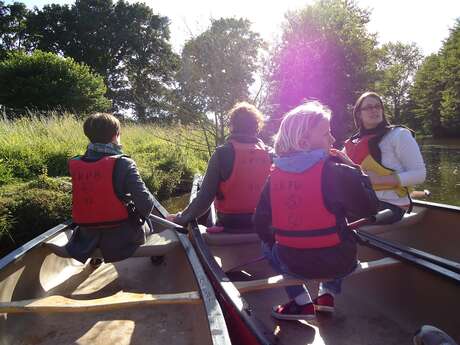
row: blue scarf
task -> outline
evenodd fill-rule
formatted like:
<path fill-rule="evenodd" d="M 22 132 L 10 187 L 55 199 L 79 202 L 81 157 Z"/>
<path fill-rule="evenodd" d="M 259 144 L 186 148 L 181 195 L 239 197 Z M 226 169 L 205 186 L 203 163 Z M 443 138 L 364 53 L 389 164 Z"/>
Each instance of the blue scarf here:
<path fill-rule="evenodd" d="M 312 151 L 304 152 L 296 152 L 284 155 L 280 157 L 274 159 L 275 166 L 286 172 L 299 173 L 303 172 L 307 170 L 313 166 L 321 160 L 327 157 L 327 152 L 323 149 L 317 149 Z"/>

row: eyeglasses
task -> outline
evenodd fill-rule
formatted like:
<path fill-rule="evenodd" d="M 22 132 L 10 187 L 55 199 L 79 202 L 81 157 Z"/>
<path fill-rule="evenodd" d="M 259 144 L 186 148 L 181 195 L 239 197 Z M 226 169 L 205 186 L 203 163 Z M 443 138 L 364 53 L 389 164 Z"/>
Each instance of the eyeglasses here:
<path fill-rule="evenodd" d="M 382 109 L 382 106 L 379 104 L 374 104 L 376 105 L 371 105 L 363 107 L 360 108 L 360 111 L 365 111 L 378 110 Z"/>

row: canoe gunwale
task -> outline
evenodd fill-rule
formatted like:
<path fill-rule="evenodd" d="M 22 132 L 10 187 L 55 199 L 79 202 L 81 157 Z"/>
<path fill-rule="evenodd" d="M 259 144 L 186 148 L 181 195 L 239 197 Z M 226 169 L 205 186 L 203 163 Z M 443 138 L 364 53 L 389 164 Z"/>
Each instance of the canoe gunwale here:
<path fill-rule="evenodd" d="M 457 213 L 460 213 L 460 207 L 452 205 L 439 203 L 425 201 L 419 200 L 413 200 L 413 205 L 416 206 L 420 206 L 428 208 L 437 209 L 441 209 L 444 211 L 449 211 Z"/>
<path fill-rule="evenodd" d="M 226 275 L 214 258 L 199 229 L 198 222 L 195 220 L 190 223 L 190 235 L 201 263 L 207 273 L 213 280 L 214 286 L 224 303 L 229 304 L 238 314 L 240 318 L 256 339 L 259 344 L 268 345 L 276 343 L 276 340 L 269 335 L 271 333 L 263 332 L 264 327 L 251 311 L 249 305 L 241 295 L 234 284 Z M 201 175 L 195 175 L 191 192 L 190 202 L 195 198 L 198 192 L 202 179 Z M 215 211 L 211 206 L 211 216 L 214 221 L 215 218 Z"/>
<path fill-rule="evenodd" d="M 201 266 L 200 261 L 194 248 L 187 235 L 176 232 L 177 236 L 185 252 L 187 258 L 194 273 L 200 293 L 201 297 L 208 321 L 210 336 L 214 345 L 231 345 L 230 337 L 221 307 L 218 302 L 216 295 L 209 279 L 205 273 L 204 268 Z M 154 207 L 164 219 L 169 214 L 165 208 L 155 199 Z"/>
<path fill-rule="evenodd" d="M 390 241 L 381 239 L 375 236 L 358 231 L 358 235 L 365 245 L 383 252 L 397 259 L 408 263 L 418 268 L 420 268 L 441 276 L 444 278 L 452 280 L 458 284 L 460 284 L 460 274 L 458 270 L 454 271 L 440 261 L 432 260 L 428 259 L 431 254 L 420 251 L 418 255 L 415 254 L 410 251 L 412 248 L 394 243 Z"/>
<path fill-rule="evenodd" d="M 70 227 L 72 223 L 70 219 L 52 228 L 19 247 L 17 249 L 0 259 L 0 270 L 2 270 L 10 264 L 20 259 L 29 251 L 38 246 L 41 245 L 52 237 L 63 231 L 64 231 Z"/>

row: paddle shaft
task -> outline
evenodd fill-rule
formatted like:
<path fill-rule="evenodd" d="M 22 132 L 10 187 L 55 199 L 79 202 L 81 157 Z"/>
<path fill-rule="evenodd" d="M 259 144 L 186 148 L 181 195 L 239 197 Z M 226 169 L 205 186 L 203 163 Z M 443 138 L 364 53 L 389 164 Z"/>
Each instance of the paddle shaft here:
<path fill-rule="evenodd" d="M 171 228 L 179 232 L 184 234 L 188 234 L 188 232 L 187 228 L 183 227 L 183 226 L 168 220 L 152 214 L 149 217 L 150 220 L 158 224 L 160 224 L 166 227 Z"/>
<path fill-rule="evenodd" d="M 374 223 L 379 220 L 381 220 L 387 217 L 391 216 L 392 212 L 388 209 L 379 212 L 377 215 L 365 218 L 359 219 L 353 222 L 347 224 L 347 228 L 351 230 L 364 225 L 367 224 Z M 266 259 L 266 257 L 265 256 L 261 256 L 256 258 L 242 264 L 240 264 L 229 269 L 224 273 L 226 273 L 234 271 L 238 269 L 247 265 L 259 262 Z"/>

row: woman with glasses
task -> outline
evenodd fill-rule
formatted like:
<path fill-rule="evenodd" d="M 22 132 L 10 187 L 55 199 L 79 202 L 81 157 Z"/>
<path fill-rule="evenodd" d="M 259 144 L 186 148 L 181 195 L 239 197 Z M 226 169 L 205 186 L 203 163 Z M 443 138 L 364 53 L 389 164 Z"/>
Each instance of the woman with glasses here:
<path fill-rule="evenodd" d="M 376 92 L 366 92 L 359 97 L 354 106 L 353 115 L 358 132 L 345 142 L 345 153 L 368 174 L 378 197 L 380 201 L 379 210 L 390 209 L 394 215 L 384 220 L 383 224 L 391 224 L 401 219 L 404 213 L 411 210 L 410 190 L 412 186 L 424 182 L 426 175 L 426 168 L 419 147 L 414 138 L 411 130 L 403 126 L 390 125 L 385 115 L 381 97 Z"/>

